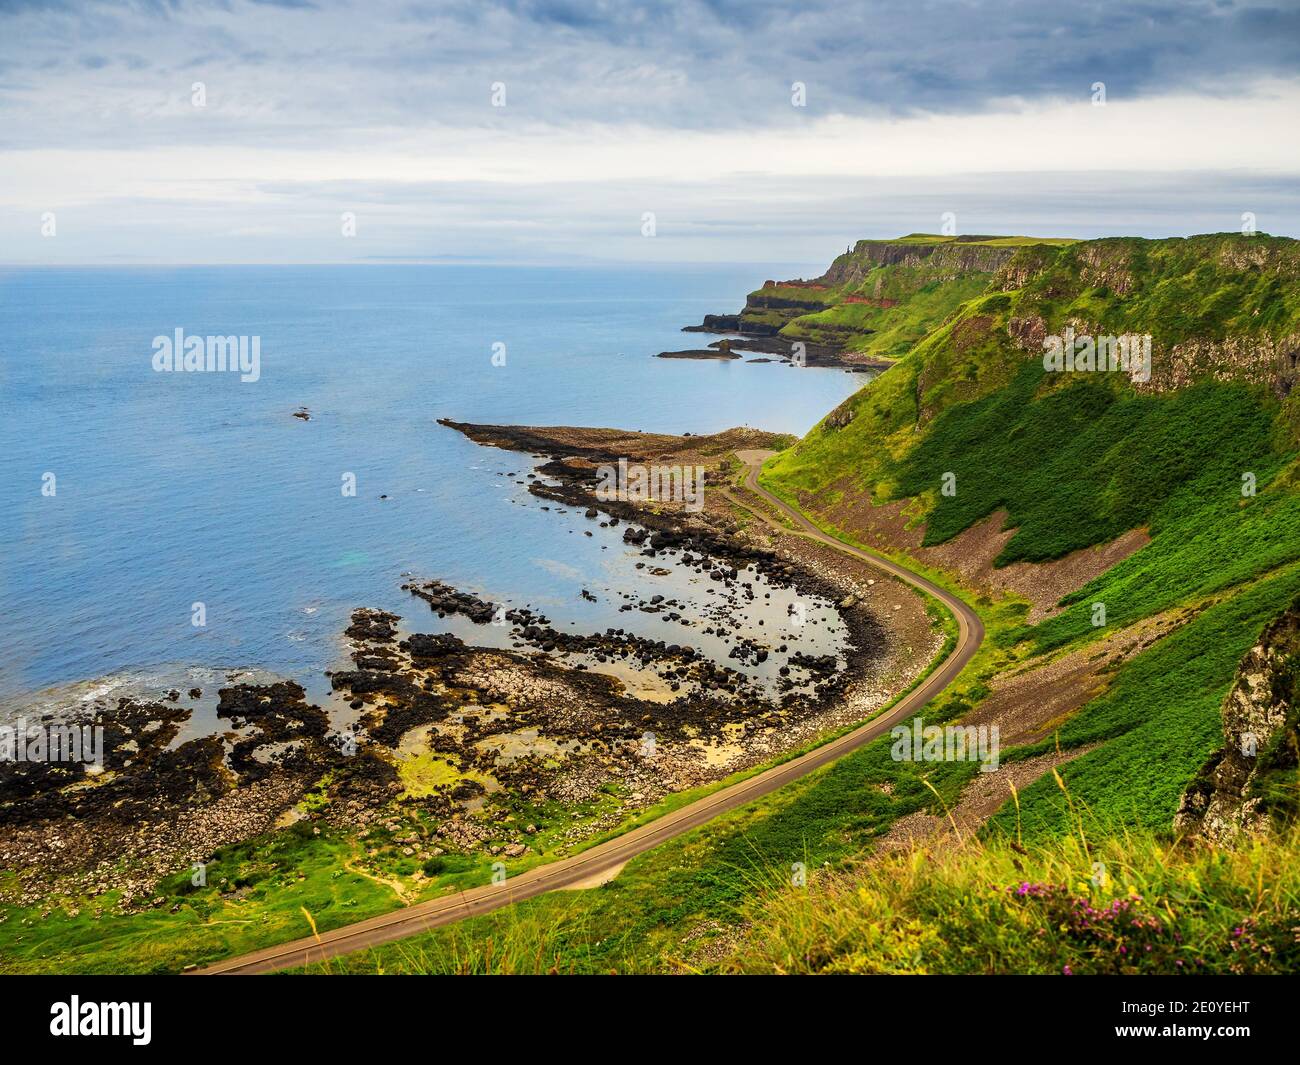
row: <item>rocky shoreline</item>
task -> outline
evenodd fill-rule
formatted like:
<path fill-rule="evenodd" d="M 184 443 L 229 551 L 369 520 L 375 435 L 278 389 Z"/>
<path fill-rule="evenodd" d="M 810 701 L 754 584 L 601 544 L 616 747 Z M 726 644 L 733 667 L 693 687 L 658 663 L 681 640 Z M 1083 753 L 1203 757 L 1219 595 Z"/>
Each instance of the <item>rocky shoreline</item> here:
<path fill-rule="evenodd" d="M 846 350 L 842 345 L 824 342 L 794 341 L 778 336 L 775 331 L 754 333 L 729 323 L 739 320 L 737 316 L 707 315 L 701 325 L 683 327 L 683 332 L 697 332 L 721 335 L 724 339 L 710 343 L 707 348 L 672 352 L 662 352 L 656 357 L 678 359 L 739 359 L 738 351 L 777 357 L 777 361 L 798 366 L 800 356 L 804 367 L 837 368 L 852 372 L 882 372 L 894 364 L 890 361 Z M 750 362 L 774 361 L 769 359 L 749 359 Z"/>
<path fill-rule="evenodd" d="M 0 863 L 16 873 L 4 895 L 12 902 L 33 905 L 53 891 L 94 897 L 115 890 L 125 910 L 157 905 L 156 882 L 224 848 L 302 819 L 365 839 L 376 833 L 390 844 L 366 850 L 375 862 L 391 851 L 428 862 L 448 853 L 525 860 L 548 832 L 548 852 L 557 854 L 667 796 L 762 762 L 866 716 L 924 667 L 941 642 L 920 600 L 893 582 L 868 578 L 839 554 L 746 523 L 719 489 L 732 479 L 736 449 L 784 447 L 790 439 L 743 428 L 708 436 L 648 434 L 616 430 L 474 425 L 442 422 L 478 442 L 538 457 L 527 485 L 531 496 L 621 535 L 657 573 L 678 569 L 709 594 L 710 614 L 692 618 L 671 595 L 634 598 L 619 609 L 650 613 L 683 627 L 681 640 L 651 639 L 624 627 L 589 633 L 566 632 L 530 606 L 503 607 L 429 577 L 405 582 L 414 609 L 408 626 L 396 614 L 359 607 L 345 633 L 350 663 L 327 673 L 332 688 L 355 715 L 342 729 L 292 681 L 230 685 L 219 690 L 219 732 L 176 743 L 190 711 L 182 701 L 121 699 L 114 709 L 99 705 L 85 720 L 106 730 L 106 764 L 97 775 L 76 764 L 0 763 Z M 706 505 L 702 510 L 595 497 L 597 469 L 618 460 L 702 465 Z M 735 611 L 781 592 L 835 611 L 846 633 L 842 656 L 736 627 Z M 419 632 L 421 616 L 505 630 L 511 646 L 473 646 L 449 632 Z M 731 648 L 727 660 L 715 660 L 689 635 L 692 627 Z M 557 836 L 541 817 L 558 804 L 575 820 Z M 304 802 L 328 778 L 328 803 Z"/>

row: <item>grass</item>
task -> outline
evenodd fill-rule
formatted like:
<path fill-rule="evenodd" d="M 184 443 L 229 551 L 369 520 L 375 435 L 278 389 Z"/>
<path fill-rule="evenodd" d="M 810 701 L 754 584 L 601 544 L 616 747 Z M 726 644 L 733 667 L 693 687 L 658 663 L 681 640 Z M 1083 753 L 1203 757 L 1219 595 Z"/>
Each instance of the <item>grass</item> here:
<path fill-rule="evenodd" d="M 397 900 L 391 889 L 347 868 L 358 854 L 351 842 L 329 836 L 315 837 L 305 822 L 279 833 L 224 850 L 206 867 L 207 886 L 194 888 L 190 869 L 166 879 L 156 890 L 163 903 L 142 912 L 120 913 L 117 891 L 94 898 L 50 898 L 37 907 L 0 906 L 0 971 L 9 974 L 54 972 L 105 973 L 176 972 L 189 964 L 244 951 L 305 935 L 304 908 L 327 928 L 391 910 Z"/>
<path fill-rule="evenodd" d="M 1223 233 L 1157 240 L 1123 237 L 1091 241 L 1064 249 L 1053 260 L 1052 267 L 1030 281 L 1017 298 L 1017 314 L 1042 314 L 1051 333 L 1073 318 L 1095 323 L 1100 333 L 1146 332 L 1164 347 L 1190 340 L 1219 340 L 1232 335 L 1262 335 L 1280 339 L 1294 332 L 1300 315 L 1300 241 L 1258 234 Z"/>
<path fill-rule="evenodd" d="M 1148 525 L 1153 542 L 1068 597 L 1065 611 L 1035 626 L 1011 625 L 990 633 L 990 640 L 1013 657 L 1069 649 L 1158 612 L 1191 606 L 1200 611 L 1195 618 L 1118 669 L 1103 694 L 1087 703 L 1059 731 L 1061 746 L 1102 745 L 1071 764 L 1075 796 L 1116 832 L 1129 825 L 1158 830 L 1170 826 L 1182 792 L 1206 758 L 1222 743 L 1220 707 L 1240 660 L 1268 621 L 1282 611 L 1300 589 L 1300 493 L 1274 483 L 1292 456 L 1274 451 L 1276 404 L 1243 386 L 1209 383 L 1165 397 L 1137 397 L 1086 381 L 1037 397 L 1042 368 L 1029 364 L 1009 388 L 942 413 L 911 452 L 894 462 L 898 495 L 921 495 L 925 485 L 937 483 L 945 463 L 957 471 L 957 497 L 932 496 L 925 541 L 943 540 L 1002 506 L 1017 532 L 1003 548 L 1001 561 L 1041 560 L 1107 540 L 1132 527 Z M 1050 781 L 1038 781 L 1022 796 L 1025 830 L 1046 841 L 1067 829 L 1069 815 Z M 1257 471 L 1258 495 L 1241 497 L 1241 471 Z M 780 473 L 781 455 L 768 482 L 790 494 Z M 1106 625 L 1094 626 L 1094 603 L 1105 606 Z M 993 823 L 1005 829 L 1011 814 L 1005 807 Z"/>
<path fill-rule="evenodd" d="M 803 889 L 772 886 L 750 904 L 756 930 L 718 968 L 740 973 L 1004 974 L 1288 973 L 1300 969 L 1300 842 L 1295 835 L 1255 842 L 1234 852 L 1177 847 L 1149 833 L 1126 833 L 1093 845 L 1074 834 L 1019 851 L 1006 842 L 916 850 L 868 864 L 848 875 L 821 875 Z"/>
<path fill-rule="evenodd" d="M 890 758 L 887 737 L 792 785 L 633 860 L 613 883 L 580 894 L 554 893 L 400 942 L 311 967 L 311 971 L 354 972 L 460 972 L 477 952 L 474 944 L 493 943 L 501 948 L 495 971 L 654 971 L 689 963 L 680 944 L 692 932 L 703 934 L 734 924 L 754 889 L 755 880 L 773 865 L 792 872 L 796 862 L 807 868 L 844 863 L 897 817 L 937 802 L 923 778 L 951 802 L 977 767 L 973 763 L 909 764 L 903 774 Z M 521 958 L 514 948 L 526 948 Z"/>
<path fill-rule="evenodd" d="M 1272 423 L 1278 407 L 1258 391 L 1243 386 L 1207 383 L 1166 396 L 1135 395 L 1107 381 L 1081 379 L 1038 396 L 1046 374 L 1040 364 L 1026 363 L 1009 386 L 988 396 L 944 411 L 896 470 L 896 496 L 934 495 L 936 501 L 927 516 L 925 545 L 944 542 L 1000 507 L 1009 511 L 1007 525 L 1016 529 L 995 563 L 1051 560 L 1078 549 L 1111 540 L 1130 529 L 1150 525 L 1155 535 L 1211 500 L 1220 519 L 1232 522 L 1245 471 L 1267 476 L 1278 469 L 1283 459 L 1272 453 Z M 955 473 L 955 495 L 939 495 L 943 475 Z"/>
<path fill-rule="evenodd" d="M 818 289 L 782 283 L 751 293 L 741 318 L 751 326 L 777 327 L 785 340 L 835 344 L 850 350 L 882 358 L 897 358 L 941 324 L 965 302 L 984 292 L 998 267 L 1007 260 L 1006 249 L 1047 253 L 1072 242 L 1055 238 L 1005 237 L 971 240 L 927 234 L 912 234 L 896 240 L 863 241 L 836 259 Z M 879 249 L 899 246 L 926 247 L 930 252 L 920 261 L 888 262 Z M 768 307 L 765 303 L 773 299 L 794 301 L 794 307 Z M 855 297 L 892 303 L 885 307 L 849 300 Z M 835 283 L 829 278 L 850 278 Z"/>
<path fill-rule="evenodd" d="M 971 274 L 948 283 L 935 280 L 915 281 L 909 275 L 921 273 L 921 268 L 876 267 L 857 288 L 860 292 L 874 292 L 878 279 L 885 299 L 900 299 L 897 306 L 883 308 L 861 303 L 842 302 L 826 310 L 799 316 L 784 327 L 781 335 L 792 340 L 802 339 L 815 342 L 833 339 L 843 343 L 849 350 L 883 358 L 899 358 L 964 302 L 980 294 L 988 284 L 988 273 Z"/>
<path fill-rule="evenodd" d="M 1179 303 L 1181 320 L 1159 325 L 1167 342 L 1195 329 L 1212 338 L 1243 329 L 1261 344 L 1296 325 L 1300 305 L 1292 294 L 1278 301 L 1276 281 L 1297 271 L 1297 242 L 1218 235 L 1184 241 L 1100 240 L 1044 255 L 1040 248 L 1020 251 L 1038 272 L 1020 292 L 986 294 L 971 301 L 882 376 L 849 400 L 837 417 L 767 464 L 763 480 L 770 489 L 814 514 L 856 489 L 881 502 L 911 499 L 927 545 L 944 542 L 1001 508 L 1013 533 L 996 562 L 1043 562 L 1108 541 L 1133 528 L 1147 528 L 1152 542 L 1061 601 L 1064 610 L 1038 625 L 1008 625 L 989 634 L 1008 660 L 1083 647 L 1108 632 L 1165 611 L 1193 611 L 1195 618 L 1109 675 L 1106 687 L 1059 730 L 1061 746 L 1101 745 L 1070 765 L 1076 799 L 1116 832 L 1128 826 L 1156 830 L 1169 827 L 1182 790 L 1221 739 L 1220 705 L 1244 653 L 1295 594 L 1300 566 L 1300 500 L 1293 404 L 1256 385 L 1214 379 L 1163 394 L 1138 393 L 1118 375 L 1051 375 L 1010 343 L 1005 324 L 1012 315 L 1043 314 L 1049 330 L 1082 317 L 1116 333 L 1151 329 Z M 1050 781 L 1040 781 L 1022 795 L 1024 829 L 1041 842 L 1068 829 L 1069 813 Z M 956 494 L 941 492 L 945 474 L 955 475 Z M 1005 807 L 993 823 L 1005 830 L 1013 814 Z M 1105 624 L 1094 625 L 1096 604 L 1105 606 Z"/>
<path fill-rule="evenodd" d="M 1300 967 L 1300 841 L 1295 833 L 1254 840 L 1232 852 L 1191 846 L 1148 831 L 1086 831 L 1100 826 L 1083 813 L 1061 837 L 1021 845 L 1012 838 L 965 840 L 869 858 L 834 838 L 789 831 L 796 816 L 813 813 L 812 829 L 826 820 L 808 799 L 832 800 L 828 781 L 793 802 L 710 826 L 632 863 L 618 880 L 594 890 L 545 896 L 407 940 L 310 967 L 308 972 L 473 974 L 649 972 L 947 974 L 1283 973 Z M 763 825 L 772 818 L 787 831 L 773 835 Z M 936 787 L 951 792 L 951 781 L 939 780 Z"/>
<path fill-rule="evenodd" d="M 291 940 L 387 912 L 406 904 L 489 882 L 495 857 L 446 853 L 431 864 L 407 853 L 400 840 L 415 835 L 430 839 L 435 824 L 417 806 L 402 807 L 360 834 L 305 820 L 219 850 L 206 865 L 204 883 L 195 887 L 189 867 L 163 879 L 153 891 L 155 905 L 122 910 L 119 890 L 97 895 L 55 894 L 29 906 L 0 903 L 0 973 L 132 973 L 169 972 Z M 566 837 L 574 826 L 621 809 L 621 798 L 611 789 L 575 811 L 558 803 L 536 803 L 503 792 L 493 798 L 516 817 L 540 826 L 531 841 L 538 853 L 505 862 L 512 875 L 573 848 Z M 301 808 L 318 810 L 328 803 L 327 787 L 307 795 Z M 0 873 L 3 893 L 21 888 L 12 873 Z"/>
<path fill-rule="evenodd" d="M 1236 675 L 1238 664 L 1270 620 L 1282 612 L 1300 591 L 1300 566 L 1292 566 L 1204 609 L 1191 620 L 1126 663 L 1113 676 L 1105 693 L 1087 703 L 1060 728 L 1056 742 L 1066 748 L 1099 742 L 1103 745 L 1071 762 L 1069 777 L 1074 802 L 1090 810 L 1098 823 L 1117 833 L 1128 826 L 1157 830 L 1170 827 L 1183 790 L 1209 755 L 1223 744 L 1221 704 Z M 1045 778 L 1027 787 L 1021 796 L 1020 828 L 1026 836 L 1043 842 L 1069 831 L 1072 813 L 1050 780 Z M 990 831 L 1011 832 L 1018 818 L 1006 805 L 990 822 Z"/>

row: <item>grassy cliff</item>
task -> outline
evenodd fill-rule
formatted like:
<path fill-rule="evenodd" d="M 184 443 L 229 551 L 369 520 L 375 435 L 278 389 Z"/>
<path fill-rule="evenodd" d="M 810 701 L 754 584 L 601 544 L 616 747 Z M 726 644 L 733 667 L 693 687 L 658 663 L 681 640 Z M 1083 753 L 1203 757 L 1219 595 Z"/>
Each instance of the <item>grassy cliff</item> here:
<path fill-rule="evenodd" d="M 1149 544 L 1063 597 L 1049 618 L 996 633 L 997 641 L 1012 658 L 1054 655 L 1089 645 L 1145 619 L 1182 611 L 1175 631 L 1113 672 L 1098 695 L 1061 723 L 1052 741 L 1071 748 L 1098 745 L 1071 765 L 1075 795 L 1107 824 L 1169 828 L 1184 786 L 1219 741 L 1219 707 L 1239 661 L 1264 626 L 1300 589 L 1300 493 L 1296 489 L 1300 437 L 1295 385 L 1300 344 L 1300 242 L 1264 236 L 1213 235 L 1175 240 L 1112 239 L 1017 251 L 983 293 L 967 301 L 890 369 L 768 466 L 764 483 L 851 539 L 873 539 L 844 503 L 900 504 L 925 546 L 949 543 L 982 520 L 1001 512 L 1010 533 L 994 564 L 1042 563 L 1113 541 L 1128 530 L 1146 529 Z M 1151 377 L 1138 381 L 1126 372 L 1047 372 L 1042 364 L 1043 339 L 1069 328 L 1080 334 L 1148 334 L 1152 344 Z M 1069 817 L 1050 781 L 1039 781 L 1022 796 L 1026 826 L 1044 838 L 1060 834 Z M 992 822 L 1006 828 L 1006 811 Z"/>
<path fill-rule="evenodd" d="M 898 358 L 967 300 L 984 291 L 995 275 L 1023 249 L 1059 247 L 1069 241 L 1016 237 L 943 237 L 921 233 L 890 241 L 863 240 L 837 258 L 823 275 L 810 281 L 769 282 L 750 294 L 737 324 L 742 332 L 777 335 L 792 341 L 803 341 L 882 358 Z"/>

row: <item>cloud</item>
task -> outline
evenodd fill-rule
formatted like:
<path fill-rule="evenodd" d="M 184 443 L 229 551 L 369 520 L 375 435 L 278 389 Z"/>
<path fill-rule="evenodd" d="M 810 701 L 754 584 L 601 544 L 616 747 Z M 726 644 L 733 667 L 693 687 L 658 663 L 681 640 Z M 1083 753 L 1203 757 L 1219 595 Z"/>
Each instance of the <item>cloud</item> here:
<path fill-rule="evenodd" d="M 904 229 L 935 228 L 933 204 L 989 218 L 976 229 L 1061 232 L 1161 229 L 1182 209 L 1185 227 L 1229 228 L 1244 209 L 1278 233 L 1298 230 L 1284 178 L 1300 171 L 1300 150 L 1287 134 L 1300 116 L 1300 13 L 1270 3 L 1181 0 L 1063 5 L 1047 0 L 988 3 L 689 0 L 615 3 L 610 0 L 355 0 L 349 3 L 141 2 L 0 3 L 0 238 L 11 261 L 85 261 L 135 256 L 173 261 L 330 261 L 402 257 L 658 259 L 789 257 L 763 240 L 793 240 L 801 257 L 827 245 L 917 215 Z M 362 218 L 358 239 L 341 244 L 337 218 L 346 209 Z M 642 211 L 658 214 L 659 243 L 637 242 Z M 37 219 L 47 209 L 59 213 L 59 238 L 41 241 Z M 1030 210 L 1054 201 L 1060 214 L 1031 227 Z M 805 83 L 807 107 L 792 107 L 792 83 Z M 1092 107 L 1095 82 L 1105 83 L 1106 107 Z M 505 85 L 506 107 L 492 107 L 493 84 Z M 1167 205 L 1146 198 L 1161 188 Z"/>
<path fill-rule="evenodd" d="M 587 0 L 442 0 L 428 4 L 385 0 L 308 4 L 220 3 L 11 5 L 0 13 L 0 60 L 10 82 L 0 95 L 7 144 L 44 144 L 53 132 L 63 146 L 105 144 L 121 138 L 212 142 L 272 132 L 291 140 L 362 129 L 491 125 L 501 120 L 489 105 L 490 85 L 502 81 L 517 119 L 556 125 L 614 122 L 702 130 L 798 125 L 829 114 L 973 113 L 1014 100 L 1085 100 L 1098 80 L 1116 102 L 1187 91 L 1223 97 L 1247 84 L 1300 72 L 1300 12 L 1266 4 L 1181 0 L 1075 5 L 1048 0 L 1015 0 L 1000 4 L 807 0 L 795 5 L 759 0 L 688 0 L 642 4 Z M 183 114 L 195 79 L 210 87 L 206 128 L 198 129 Z M 791 108 L 791 84 L 806 84 L 807 107 Z"/>

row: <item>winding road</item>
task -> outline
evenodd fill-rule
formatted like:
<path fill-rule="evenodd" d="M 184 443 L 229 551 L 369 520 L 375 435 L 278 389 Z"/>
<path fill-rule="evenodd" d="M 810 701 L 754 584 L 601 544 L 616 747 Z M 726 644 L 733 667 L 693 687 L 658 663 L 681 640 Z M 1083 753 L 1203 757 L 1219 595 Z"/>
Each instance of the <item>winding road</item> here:
<path fill-rule="evenodd" d="M 746 488 L 794 522 L 797 532 L 865 562 L 942 601 L 959 624 L 956 646 L 942 664 L 884 715 L 805 754 L 722 789 L 572 857 L 539 866 L 503 881 L 417 904 L 313 936 L 216 962 L 192 971 L 197 974 L 257 974 L 301 966 L 397 940 L 558 889 L 578 887 L 610 879 L 628 860 L 821 768 L 872 741 L 928 703 L 952 681 L 978 650 L 985 634 L 980 619 L 964 601 L 904 567 L 871 552 L 846 545 L 822 532 L 807 518 L 759 485 L 757 479 L 762 464 L 773 452 L 741 451 L 736 454 L 747 467 Z M 791 532 L 762 509 L 747 504 L 725 489 L 729 498 L 774 528 Z"/>

